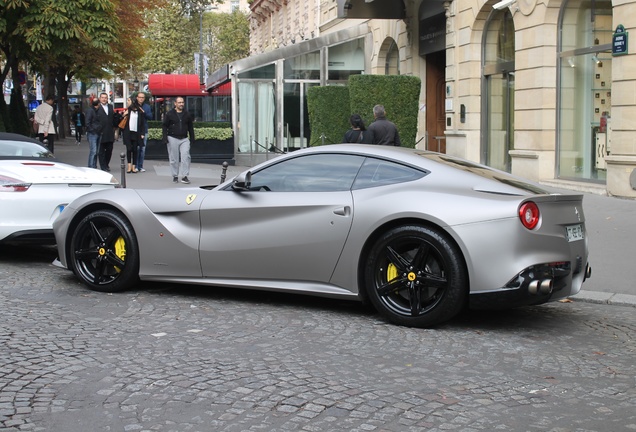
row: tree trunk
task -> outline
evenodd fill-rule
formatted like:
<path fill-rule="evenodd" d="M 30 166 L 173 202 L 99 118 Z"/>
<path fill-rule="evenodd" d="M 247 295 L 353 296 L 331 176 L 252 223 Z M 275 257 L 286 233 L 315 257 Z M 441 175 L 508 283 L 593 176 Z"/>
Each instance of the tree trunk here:
<path fill-rule="evenodd" d="M 30 136 L 29 122 L 26 108 L 22 94 L 22 91 L 20 83 L 19 70 L 19 65 L 16 61 L 12 66 L 11 70 L 12 72 L 13 88 L 11 96 L 10 109 L 10 115 L 13 131 L 23 135 Z"/>
<path fill-rule="evenodd" d="M 61 138 L 65 138 L 66 136 L 70 136 L 70 122 L 69 115 L 68 92 L 68 82 L 66 79 L 66 70 L 59 67 L 56 71 L 56 83 L 58 107 L 58 136 Z"/>

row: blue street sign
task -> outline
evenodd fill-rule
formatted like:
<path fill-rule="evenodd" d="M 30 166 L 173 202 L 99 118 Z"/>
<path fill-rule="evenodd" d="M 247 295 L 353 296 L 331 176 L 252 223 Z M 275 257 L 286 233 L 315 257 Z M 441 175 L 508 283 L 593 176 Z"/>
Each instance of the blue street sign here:
<path fill-rule="evenodd" d="M 624 26 L 620 23 L 613 34 L 612 41 L 612 56 L 624 55 L 628 54 L 628 32 L 626 32 Z"/>

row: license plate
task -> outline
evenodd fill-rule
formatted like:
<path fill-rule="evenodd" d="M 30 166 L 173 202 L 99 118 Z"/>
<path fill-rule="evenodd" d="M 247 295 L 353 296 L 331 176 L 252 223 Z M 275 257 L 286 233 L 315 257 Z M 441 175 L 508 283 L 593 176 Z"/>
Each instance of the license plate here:
<path fill-rule="evenodd" d="M 583 238 L 583 232 L 581 223 L 576 225 L 566 226 L 567 238 L 568 242 L 576 241 L 578 240 L 582 240 Z"/>

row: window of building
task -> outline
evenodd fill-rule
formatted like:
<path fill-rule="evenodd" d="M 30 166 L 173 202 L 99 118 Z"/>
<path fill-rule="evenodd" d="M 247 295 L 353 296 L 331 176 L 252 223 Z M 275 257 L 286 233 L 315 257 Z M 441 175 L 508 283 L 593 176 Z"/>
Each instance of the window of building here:
<path fill-rule="evenodd" d="M 569 0 L 562 6 L 560 20 L 558 78 L 558 90 L 557 177 L 567 179 L 604 182 L 606 178 L 605 156 L 609 154 L 611 145 L 611 91 L 612 59 L 611 52 L 612 32 L 612 8 L 610 0 Z"/>
<path fill-rule="evenodd" d="M 364 43 L 364 39 L 360 38 L 352 41 L 328 47 L 328 81 L 333 82 L 341 81 L 346 82 L 350 75 L 362 74 L 365 70 Z"/>
<path fill-rule="evenodd" d="M 494 168 L 511 172 L 510 150 L 514 149 L 514 105 L 515 83 L 515 30 L 512 16 L 508 8 L 501 10 L 494 10 L 488 20 L 484 34 L 483 49 L 482 113 L 482 129 L 484 133 L 484 140 L 482 144 L 482 163 Z"/>
<path fill-rule="evenodd" d="M 284 60 L 284 79 L 301 79 L 320 80 L 320 51 L 316 51 L 296 56 Z"/>
<path fill-rule="evenodd" d="M 393 40 L 387 52 L 385 66 L 385 75 L 400 75 L 399 60 L 399 51 L 394 41 Z"/>

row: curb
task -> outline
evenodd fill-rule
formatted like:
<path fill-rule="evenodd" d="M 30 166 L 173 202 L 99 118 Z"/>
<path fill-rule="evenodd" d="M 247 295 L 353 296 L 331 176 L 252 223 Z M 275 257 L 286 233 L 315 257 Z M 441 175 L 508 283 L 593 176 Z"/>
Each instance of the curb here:
<path fill-rule="evenodd" d="M 621 294 L 582 290 L 577 294 L 569 298 L 574 301 L 579 301 L 598 304 L 603 304 L 636 307 L 636 295 Z"/>

